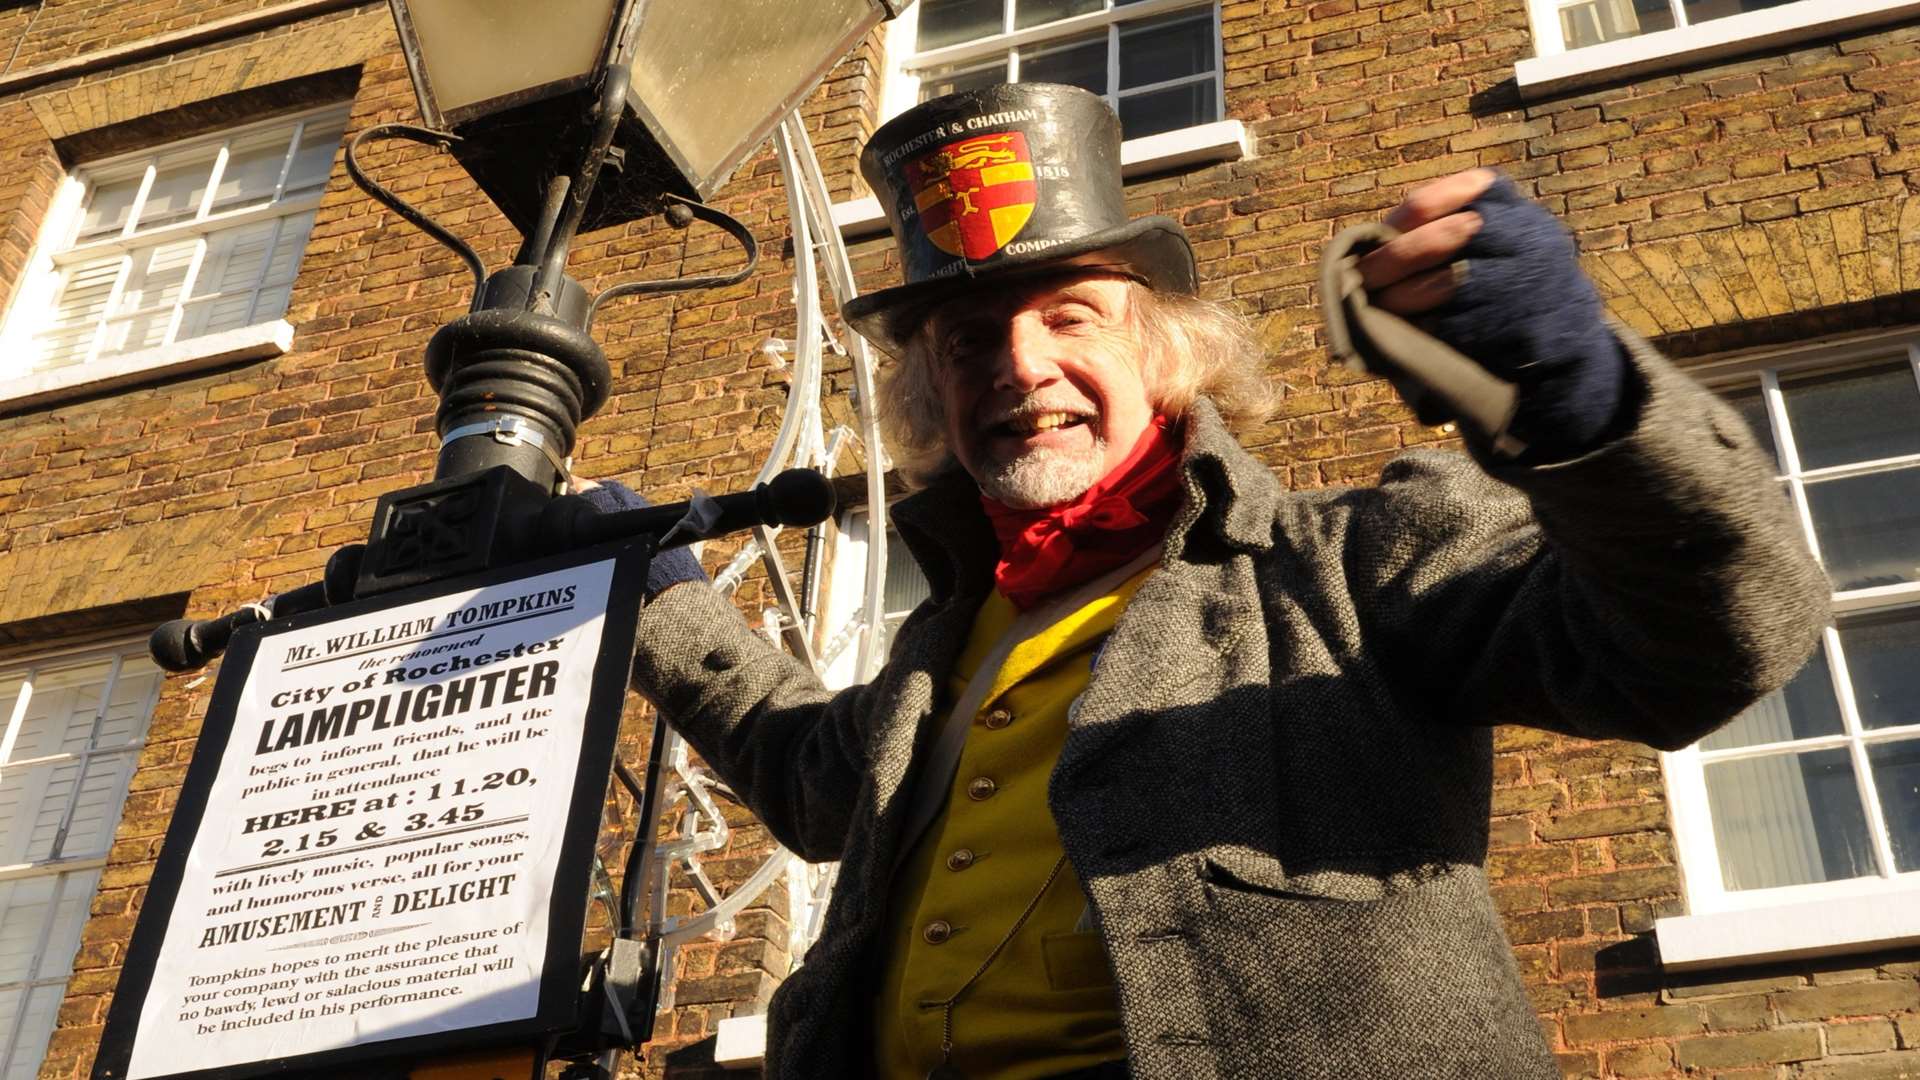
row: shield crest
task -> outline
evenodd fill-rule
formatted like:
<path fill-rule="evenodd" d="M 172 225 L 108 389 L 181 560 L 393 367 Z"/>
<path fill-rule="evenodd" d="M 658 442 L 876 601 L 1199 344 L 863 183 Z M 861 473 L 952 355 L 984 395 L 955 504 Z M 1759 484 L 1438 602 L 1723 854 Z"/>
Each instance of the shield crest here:
<path fill-rule="evenodd" d="M 909 163 L 904 171 L 915 199 L 921 229 L 937 249 L 976 262 L 995 254 L 1015 237 L 1031 217 L 1039 195 L 1025 135 L 1016 131 L 974 136 L 948 144 Z"/>

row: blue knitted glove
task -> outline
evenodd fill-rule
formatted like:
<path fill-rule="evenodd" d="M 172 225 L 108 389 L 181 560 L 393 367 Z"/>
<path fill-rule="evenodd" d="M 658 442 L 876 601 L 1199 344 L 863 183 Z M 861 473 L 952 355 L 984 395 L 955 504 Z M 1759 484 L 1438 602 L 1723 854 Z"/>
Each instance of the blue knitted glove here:
<path fill-rule="evenodd" d="M 691 551 L 685 547 L 674 547 L 656 554 L 650 563 L 644 588 L 647 598 L 654 598 L 671 586 L 690 581 L 706 582 L 710 580 Z M 600 481 L 597 486 L 580 494 L 596 510 L 606 513 L 645 508 L 654 504 L 617 481 Z"/>
<path fill-rule="evenodd" d="M 1570 234 L 1552 214 L 1523 196 L 1504 175 L 1468 207 L 1482 215 L 1484 226 L 1465 244 L 1466 276 L 1449 302 L 1420 320 L 1422 328 L 1520 388 L 1519 407 L 1509 430 L 1529 447 L 1522 460 L 1533 462 L 1564 460 L 1595 448 L 1613 435 L 1624 418 L 1628 368 L 1624 348 L 1602 319 L 1602 302 L 1580 267 Z"/>

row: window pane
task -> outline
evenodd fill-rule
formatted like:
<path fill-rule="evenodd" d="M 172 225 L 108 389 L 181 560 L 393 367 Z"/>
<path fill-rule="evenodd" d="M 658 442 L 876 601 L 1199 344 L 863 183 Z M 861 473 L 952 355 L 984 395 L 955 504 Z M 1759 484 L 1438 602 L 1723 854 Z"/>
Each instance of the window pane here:
<path fill-rule="evenodd" d="M 133 752 L 94 755 L 86 765 L 85 774 L 68 829 L 57 855 L 64 858 L 103 857 L 108 851 L 137 758 Z M 64 793 L 61 803 L 53 808 L 55 817 L 66 808 Z"/>
<path fill-rule="evenodd" d="M 214 198 L 213 211 L 231 210 L 245 205 L 269 202 L 274 197 L 286 159 L 289 133 L 283 129 L 234 141 L 229 150 L 229 156 Z"/>
<path fill-rule="evenodd" d="M 1683 0 L 1683 6 L 1688 24 L 1694 24 L 1734 15 L 1776 7 L 1795 2 L 1813 2 L 1813 0 Z"/>
<path fill-rule="evenodd" d="M 1717 750 L 1838 734 L 1844 729 L 1824 647 L 1821 647 L 1784 689 L 1768 695 L 1726 726 L 1699 742 L 1702 750 Z"/>
<path fill-rule="evenodd" d="M 10 1063 L 5 1080 L 34 1080 L 56 1022 L 58 1007 L 64 995 L 64 985 L 38 987 L 32 990 L 28 997 L 25 1017 L 21 1024 L 16 1053 Z"/>
<path fill-rule="evenodd" d="M 920 0 L 916 44 L 917 51 L 925 51 L 1000 33 L 1004 30 L 1004 6 L 1002 0 Z"/>
<path fill-rule="evenodd" d="M 324 187 L 330 175 L 334 158 L 344 136 L 344 118 L 309 121 L 303 130 L 286 183 L 284 195 L 289 196 L 305 193 Z"/>
<path fill-rule="evenodd" d="M 48 920 L 57 874 L 0 881 L 0 982 L 20 981 L 35 977 L 34 960 L 48 931 Z"/>
<path fill-rule="evenodd" d="M 1787 754 L 1704 765 L 1710 811 L 1725 889 L 1732 891 L 1847 879 L 1876 873 L 1868 830 L 1850 759 L 1845 748 Z"/>
<path fill-rule="evenodd" d="M 125 225 L 144 175 L 144 167 L 127 176 L 110 179 L 104 178 L 97 180 L 89 195 L 76 240 L 78 242 L 118 233 Z"/>
<path fill-rule="evenodd" d="M 119 314 L 161 306 L 169 307 L 178 301 L 189 269 L 199 246 L 199 238 L 188 238 L 134 251 L 131 257 L 131 269 L 113 312 Z"/>
<path fill-rule="evenodd" d="M 1741 417 L 1751 432 L 1757 444 L 1770 459 L 1775 459 L 1777 454 L 1771 429 L 1772 427 L 1763 393 L 1759 388 L 1724 394 L 1724 399 Z"/>
<path fill-rule="evenodd" d="M 1676 26 L 1667 0 L 1574 0 L 1559 9 L 1562 33 L 1566 48 L 1572 49 L 1637 35 L 1671 29 Z"/>
<path fill-rule="evenodd" d="M 949 69 L 924 75 L 921 82 L 921 100 L 966 90 L 973 90 L 1006 82 L 1006 64 L 1003 62 L 980 68 L 960 69 Z"/>
<path fill-rule="evenodd" d="M 1104 10 L 1103 0 L 1017 0 L 1015 7 L 1015 29 L 1022 29 L 1081 14 Z"/>
<path fill-rule="evenodd" d="M 1214 49 L 1213 19 L 1211 13 L 1197 17 L 1187 16 L 1123 25 L 1120 30 L 1120 88 L 1124 90 L 1213 71 Z"/>
<path fill-rule="evenodd" d="M 1839 632 L 1861 724 L 1868 730 L 1920 723 L 1920 614 L 1910 609 L 1848 622 Z"/>
<path fill-rule="evenodd" d="M 48 929 L 46 946 L 36 978 L 56 977 L 70 973 L 74 957 L 79 947 L 83 927 L 90 914 L 91 905 L 102 871 L 94 870 L 59 875 L 58 899 L 52 924 Z"/>
<path fill-rule="evenodd" d="M 1920 390 L 1911 367 L 1904 362 L 1867 369 L 1858 369 L 1785 382 L 1782 388 L 1801 468 L 1809 470 L 1920 452 Z"/>
<path fill-rule="evenodd" d="M 1125 138 L 1132 139 L 1218 120 L 1214 79 L 1207 78 L 1194 83 L 1121 98 L 1119 111 Z"/>
<path fill-rule="evenodd" d="M 196 215 L 210 177 L 212 166 L 218 147 L 202 148 L 162 158 L 136 225 L 136 231 L 145 231 L 164 225 L 190 219 Z"/>
<path fill-rule="evenodd" d="M 1910 739 L 1868 746 L 1868 751 L 1881 810 L 1885 818 L 1898 872 L 1920 871 L 1920 740 Z"/>
<path fill-rule="evenodd" d="M 894 614 L 910 612 L 930 595 L 930 586 L 896 530 L 889 528 L 883 599 L 883 613 Z"/>
<path fill-rule="evenodd" d="M 1021 81 L 1059 83 L 1077 86 L 1103 96 L 1107 90 L 1107 42 L 1104 34 L 1090 39 L 1080 39 L 1070 43 L 1021 50 Z"/>
<path fill-rule="evenodd" d="M 315 218 L 314 212 L 309 212 L 281 219 L 263 281 L 271 285 L 283 285 L 291 283 L 295 276 Z M 256 320 L 275 317 L 284 312 L 284 304 L 270 314 L 257 315 Z"/>
<path fill-rule="evenodd" d="M 1823 560 L 1836 589 L 1848 590 L 1920 580 L 1920 466 L 1807 484 L 1806 492 Z"/>
<path fill-rule="evenodd" d="M 40 350 L 36 368 L 43 370 L 83 361 L 87 356 L 114 287 L 126 262 L 120 255 L 112 255 L 68 268 L 60 294 L 55 303 L 51 325 L 38 336 Z"/>

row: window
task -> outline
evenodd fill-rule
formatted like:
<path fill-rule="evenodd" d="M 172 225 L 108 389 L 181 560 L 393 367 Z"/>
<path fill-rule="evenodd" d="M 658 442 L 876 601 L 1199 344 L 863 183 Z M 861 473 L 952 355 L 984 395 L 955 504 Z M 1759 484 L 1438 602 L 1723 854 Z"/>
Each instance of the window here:
<path fill-rule="evenodd" d="M 904 57 L 899 66 L 905 87 L 888 95 L 892 112 L 945 93 L 1008 82 L 1039 81 L 1073 84 L 1103 96 L 1120 114 L 1125 139 L 1135 139 L 1217 121 L 1222 118 L 1222 59 L 1216 4 L 1191 0 L 921 0 L 897 21 L 890 53 Z"/>
<path fill-rule="evenodd" d="M 1791 683 L 1697 745 L 1665 758 L 1689 910 L 1696 916 L 1920 888 L 1920 345 L 1834 366 L 1767 367 L 1720 387 L 1779 463 L 1781 496 L 1789 500 L 1833 584 L 1836 619 L 1815 655 Z"/>
<path fill-rule="evenodd" d="M 869 517 L 864 507 L 843 513 L 834 549 L 830 585 L 822 608 L 827 639 L 821 654 L 826 685 L 837 687 L 851 684 L 856 663 L 858 620 L 862 615 L 869 528 Z M 896 530 L 889 526 L 887 533 L 886 562 L 882 602 L 881 636 L 875 643 L 875 656 L 884 657 L 893 632 L 931 592 L 927 581 Z"/>
<path fill-rule="evenodd" d="M 85 165 L 74 172 L 44 232 L 36 276 L 17 299 L 7 337 L 16 345 L 0 364 L 0 379 L 95 366 L 122 357 L 278 320 L 286 311 L 292 283 L 346 124 L 345 105 Z"/>
<path fill-rule="evenodd" d="M 1654 72 L 1718 62 L 1759 48 L 1780 49 L 1799 41 L 1867 30 L 1920 14 L 1920 0 L 1527 0 L 1536 54 L 1515 64 L 1516 82 L 1524 98 L 1538 98 Z"/>
<path fill-rule="evenodd" d="M 1818 0 L 1552 0 L 1558 4 L 1557 15 L 1563 46 L 1569 50 L 1627 37 L 1693 25 L 1729 16 L 1776 7 L 1789 3 L 1812 4 Z"/>
<path fill-rule="evenodd" d="M 162 678 L 139 642 L 116 647 L 48 655 L 0 666 L 0 840 L 0 1059 L 0 1080 L 30 1080 L 38 1073 L 140 750 Z"/>

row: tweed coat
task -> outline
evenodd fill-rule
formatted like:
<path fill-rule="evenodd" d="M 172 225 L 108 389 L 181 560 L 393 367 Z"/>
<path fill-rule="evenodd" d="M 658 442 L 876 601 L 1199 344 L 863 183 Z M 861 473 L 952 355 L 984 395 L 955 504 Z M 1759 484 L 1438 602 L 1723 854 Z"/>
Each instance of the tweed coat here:
<path fill-rule="evenodd" d="M 1483 873 L 1491 790 L 1491 725 L 1510 723 L 1678 749 L 1710 731 L 1798 669 L 1826 618 L 1827 589 L 1742 421 L 1639 342 L 1631 342 L 1635 417 L 1622 437 L 1577 460 L 1541 468 L 1501 466 L 1442 451 L 1413 451 L 1389 462 L 1377 487 L 1290 493 L 1229 436 L 1207 401 L 1189 416 L 1182 465 L 1186 499 L 1167 536 L 1162 564 L 1133 597 L 1073 711 L 1048 802 L 1109 953 L 1133 1076 L 1155 1080 L 1439 1080 L 1548 1080 L 1559 1076 L 1525 994 Z M 671 588 L 643 612 L 634 680 L 787 846 L 806 858 L 843 863 L 822 936 L 772 1000 L 765 1071 L 773 1079 L 836 1080 L 868 1074 L 875 956 L 916 767 L 944 715 L 947 673 L 991 584 L 994 541 L 971 484 L 956 481 L 902 501 L 893 517 L 932 584 L 932 596 L 906 620 L 874 682 L 834 693 L 748 628 L 729 603 L 701 585 Z"/>

